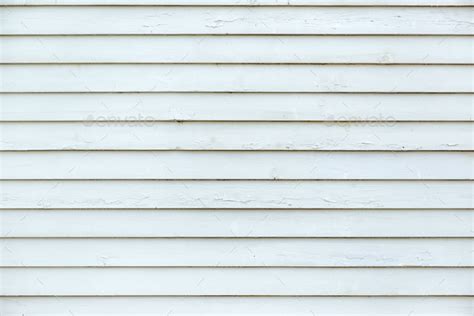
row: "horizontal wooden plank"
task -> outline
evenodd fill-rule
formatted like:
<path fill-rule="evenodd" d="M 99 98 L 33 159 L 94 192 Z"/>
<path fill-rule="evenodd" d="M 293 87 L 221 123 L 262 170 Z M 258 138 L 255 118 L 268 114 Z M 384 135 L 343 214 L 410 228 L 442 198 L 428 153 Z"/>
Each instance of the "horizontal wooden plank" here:
<path fill-rule="evenodd" d="M 132 6 L 144 5 L 187 6 L 191 5 L 208 6 L 261 6 L 472 6 L 472 2 L 465 0 L 371 0 L 339 0 L 335 1 L 327 0 L 178 0 L 180 1 L 172 0 L 3 0 L 1 5 L 72 5 L 76 6 L 89 5 L 134 5 Z"/>
<path fill-rule="evenodd" d="M 0 239 L 0 247 L 3 251 L 0 266 L 7 267 L 127 267 L 192 267 L 196 266 L 205 267 L 358 267 L 414 266 L 421 267 L 433 266 L 442 267 L 461 267 L 474 266 L 472 256 L 474 242 L 470 239 L 284 239 L 125 239 Z"/>
<path fill-rule="evenodd" d="M 474 269 L 466 268 L 386 268 L 377 269 L 355 268 L 185 268 L 9 268 L 1 268 L 0 273 L 4 285 L 0 288 L 0 295 L 19 296 L 48 295 L 164 295 L 209 295 L 340 295 L 370 296 L 384 295 L 473 295 L 472 281 L 474 274 Z"/>
<path fill-rule="evenodd" d="M 138 64 L 114 64 L 50 65 L 38 64 L 20 65 L 0 65 L 0 71 L 4 74 L 0 79 L 0 92 L 437 92 L 472 92 L 474 88 L 474 81 L 472 81 L 473 66 L 457 65 L 393 65 L 389 66 L 379 65 L 228 65 Z"/>
<path fill-rule="evenodd" d="M 474 28 L 471 22 L 471 10 L 465 8 L 373 7 L 369 9 L 364 7 L 255 7 L 251 8 L 235 7 L 181 7 L 177 6 L 165 7 L 131 7 L 109 6 L 103 7 L 91 6 L 77 7 L 57 6 L 55 7 L 18 7 L 0 8 L 4 23 L 0 33 L 12 35 L 25 34 L 442 34 L 471 35 Z"/>
<path fill-rule="evenodd" d="M 267 179 L 438 179 L 474 179 L 473 169 L 474 165 L 474 153 L 466 152 L 311 152 L 286 152 L 282 151 L 268 152 L 248 152 L 240 151 L 232 152 L 220 151 L 210 152 L 190 151 L 186 152 L 160 151 L 71 152 L 0 152 L 1 171 L 0 179 Z"/>
<path fill-rule="evenodd" d="M 115 181 L 111 180 L 99 181 L 45 181 L 41 180 L 33 181 L 16 180 L 0 182 L 2 192 L 1 209 L 16 208 L 121 208 L 127 209 L 140 208 L 194 208 L 334 208 L 361 208 L 365 209 L 378 208 L 472 208 L 472 193 L 474 183 L 469 181 L 347 181 L 306 181 L 302 182 L 288 181 L 211 181 L 207 180 L 195 181 L 129 181 Z"/>
<path fill-rule="evenodd" d="M 446 151 L 473 150 L 473 126 L 472 122 L 456 123 L 412 123 L 376 122 L 354 123 L 333 122 L 317 123 L 290 123 L 274 122 L 270 123 L 248 122 L 188 122 L 184 123 L 166 122 L 152 122 L 145 120 L 130 122 L 105 122 L 97 120 L 94 121 L 69 123 L 59 122 L 10 122 L 1 124 L 2 134 L 1 150 L 127 150 L 280 150 L 417 150 L 442 150 Z"/>
<path fill-rule="evenodd" d="M 470 53 L 473 42 L 472 38 L 464 36 L 425 36 L 421 37 L 405 36 L 351 36 L 345 37 L 335 36 L 167 36 L 7 36 L 1 38 L 0 47 L 2 51 L 0 63 L 211 63 L 360 63 L 393 64 L 407 63 L 412 64 L 472 64 L 474 57 Z"/>
<path fill-rule="evenodd" d="M 172 121 L 308 121 L 362 121 L 369 122 L 384 121 L 392 123 L 396 121 L 473 121 L 474 101 L 472 94 L 374 94 L 286 93 L 95 93 L 91 94 L 85 93 L 9 93 L 0 95 L 0 121 L 81 121 L 88 120 L 137 121 L 141 120 Z"/>
<path fill-rule="evenodd" d="M 0 211 L 0 219 L 3 224 L 0 228 L 0 237 L 164 237 L 474 237 L 474 211 L 462 210 L 297 210 L 222 210 L 162 210 L 158 211 L 144 210 L 46 210 L 5 210 Z"/>
<path fill-rule="evenodd" d="M 384 311 L 385 315 L 405 315 L 420 316 L 424 315 L 441 316 L 471 316 L 474 298 L 468 297 L 347 297 L 40 297 L 9 297 L 0 299 L 0 305 L 7 316 L 22 316 L 27 315 L 42 316 L 46 315 L 53 316 L 72 314 L 79 316 L 103 315 L 108 313 L 118 316 L 128 316 L 133 313 L 138 314 L 152 314 L 165 315 L 171 312 L 180 315 L 205 315 L 212 314 L 225 315 L 229 310 L 238 315 L 277 315 L 312 316 L 311 313 L 322 315 L 380 316 L 380 311 Z"/>

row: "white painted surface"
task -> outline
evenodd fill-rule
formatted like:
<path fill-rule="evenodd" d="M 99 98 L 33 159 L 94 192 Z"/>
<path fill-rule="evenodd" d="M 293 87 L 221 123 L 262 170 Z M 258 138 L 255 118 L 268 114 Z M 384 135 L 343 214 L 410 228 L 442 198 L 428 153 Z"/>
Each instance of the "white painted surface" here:
<path fill-rule="evenodd" d="M 1 16 L 7 21 L 0 33 L 9 35 L 32 34 L 315 34 L 438 34 L 471 35 L 474 29 L 471 22 L 472 12 L 471 8 L 453 7 L 436 8 L 422 7 L 296 7 L 257 7 L 253 8 L 239 7 L 183 7 L 175 6 L 150 8 L 135 6 L 92 6 L 72 7 L 62 6 L 40 7 L 18 7 L 0 8 Z"/>
<path fill-rule="evenodd" d="M 336 122 L 355 121 L 366 122 L 370 125 L 376 125 L 380 122 L 388 122 L 387 126 L 393 126 L 395 121 L 472 121 L 474 110 L 474 102 L 471 94 L 370 94 L 348 93 L 96 93 L 92 94 L 84 93 L 11 93 L 0 95 L 0 121 L 106 121 L 132 120 L 181 121 L 321 121 Z"/>
<path fill-rule="evenodd" d="M 118 316 L 133 315 L 164 315 L 172 313 L 189 316 L 194 315 L 219 315 L 228 314 L 230 309 L 234 315 L 289 315 L 302 316 L 325 315 L 377 316 L 384 315 L 406 315 L 410 313 L 414 316 L 462 316 L 472 314 L 472 304 L 474 299 L 469 297 L 303 297 L 99 297 L 44 297 L 40 298 L 30 297 L 12 297 L 10 298 L 0 298 L 0 304 L 8 316 L 23 316 L 19 311 L 27 315 L 43 316 L 60 315 L 69 316 L 72 310 L 74 315 L 87 316 L 98 316 L 110 313 Z"/>
<path fill-rule="evenodd" d="M 225 1 L 203 0 L 58 0 L 6 0 L 1 2 L 0 60 L 0 314 L 10 316 L 106 315 L 235 315 L 473 315 L 473 244 L 474 230 L 473 185 L 473 44 L 472 3 L 461 0 L 290 0 Z"/>
<path fill-rule="evenodd" d="M 293 6 L 312 6 L 310 5 L 319 6 L 372 6 L 376 5 L 389 6 L 472 6 L 472 2 L 464 0 L 371 0 L 339 0 L 335 1 L 325 0 L 3 0 L 2 5 L 161 5 L 186 6 L 191 5 L 208 6 L 213 6 L 217 5 L 222 6 L 228 5 L 235 6 Z"/>
<path fill-rule="evenodd" d="M 220 296 L 239 295 L 350 295 L 354 296 L 441 295 L 458 295 L 462 296 L 473 295 L 472 281 L 473 275 L 471 268 L 291 268 L 178 268 L 141 268 L 130 267 L 122 268 L 0 268 L 0 276 L 4 281 L 0 293 L 4 295 L 65 295 L 179 295 L 183 296 L 196 295 Z"/>
<path fill-rule="evenodd" d="M 275 122 L 264 124 L 257 122 L 149 122 L 145 120 L 128 122 L 119 121 L 106 122 L 100 121 L 66 123 L 62 122 L 15 122 L 2 124 L 3 143 L 0 144 L 1 150 L 177 150 L 351 150 L 388 150 L 392 151 L 421 150 L 450 151 L 473 150 L 473 130 L 474 126 L 473 122 L 453 123 L 427 123 L 364 122 L 360 123 L 326 122 L 317 123 L 297 122 L 289 123 Z"/>
<path fill-rule="evenodd" d="M 469 152 L 313 152 L 262 151 L 258 152 L 238 151 L 189 151 L 185 152 L 157 151 L 74 152 L 70 151 L 58 152 L 35 152 L 0 152 L 0 163 L 3 167 L 0 173 L 0 179 L 223 179 L 260 179 L 264 180 L 277 179 L 366 179 L 437 180 L 441 179 L 454 180 L 473 180 L 474 154 Z M 443 168 L 447 163 L 451 164 L 452 168 Z"/>
<path fill-rule="evenodd" d="M 174 180 L 136 181 L 130 180 L 116 181 L 112 180 L 94 181 L 44 181 L 13 180 L 1 182 L 2 198 L 1 208 L 10 208 L 124 208 L 128 209 L 139 208 L 165 209 L 170 208 L 293 208 L 367 208 L 472 208 L 472 192 L 474 185 L 473 181 L 351 181 L 347 180 L 315 181 L 274 181 L 270 180 L 254 181 L 214 181 L 208 180 L 192 181 Z"/>
<path fill-rule="evenodd" d="M 25 65 L 0 65 L 3 75 L 0 79 L 0 92 L 117 92 L 121 91 L 132 92 L 386 92 L 429 92 L 433 93 L 448 92 L 464 93 L 473 91 L 474 83 L 472 79 L 474 67 L 470 65 L 397 65 L 393 66 L 381 65 L 214 65 L 207 64 L 199 65 L 120 64 L 82 65 Z M 38 77 L 44 78 L 37 82 Z M 445 79 L 449 76 L 450 80 Z"/>
<path fill-rule="evenodd" d="M 0 247 L 5 250 L 0 262 L 1 267 L 75 267 L 79 266 L 94 267 L 202 267 L 374 267 L 400 266 L 473 267 L 472 256 L 474 245 L 470 239 L 446 239 L 442 240 L 430 239 L 317 239 L 281 238 L 263 239 L 234 238 L 216 239 L 211 238 L 171 239 L 131 239 L 115 238 L 113 239 L 22 239 L 0 240 Z"/>
<path fill-rule="evenodd" d="M 394 64 L 400 63 L 421 64 L 464 64 L 473 62 L 472 48 L 473 42 L 472 38 L 465 36 L 428 36 L 424 37 L 410 36 L 359 36 L 351 37 L 329 36 L 186 36 L 49 36 L 12 36 L 2 38 L 0 62 L 5 63 L 152 63 L 302 63 L 359 63 Z"/>
<path fill-rule="evenodd" d="M 172 210 L 155 210 L 133 209 L 128 210 L 80 209 L 65 209 L 45 210 L 41 209 L 21 210 L 4 209 L 0 213 L 0 217 L 4 225 L 0 227 L 0 237 L 117 237 L 296 237 L 460 237 L 474 237 L 474 214 L 472 210 L 454 210 L 450 209 L 430 210 L 405 209 L 401 210 L 372 209 L 368 210 L 358 209 L 351 210 L 331 209 L 319 210 L 303 209 L 280 210 L 276 209 L 262 210 L 251 209 L 231 210 L 222 209 Z"/>

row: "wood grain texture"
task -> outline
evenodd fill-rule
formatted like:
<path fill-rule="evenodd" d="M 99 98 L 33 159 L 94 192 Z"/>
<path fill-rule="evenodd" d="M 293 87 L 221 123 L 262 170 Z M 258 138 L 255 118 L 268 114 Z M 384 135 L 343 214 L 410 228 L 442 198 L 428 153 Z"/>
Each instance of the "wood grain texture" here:
<path fill-rule="evenodd" d="M 466 268 L 383 268 L 377 269 L 355 268 L 185 268 L 16 268 L 0 268 L 0 277 L 4 280 L 0 295 L 32 296 L 37 295 L 61 296 L 76 295 L 177 295 L 184 296 L 195 295 L 218 296 L 233 295 L 353 295 L 357 296 L 400 295 L 473 295 L 472 282 L 474 269 Z"/>
<path fill-rule="evenodd" d="M 0 152 L 0 159 L 0 179 L 225 179 L 259 179 L 263 180 L 282 179 L 306 180 L 311 179 L 403 179 L 413 180 L 430 179 L 441 179 L 474 180 L 474 154 L 467 152 L 298 152 L 277 151 L 273 152 L 258 152 L 238 151 L 234 152 L 162 151 L 129 152 L 125 151 L 107 152 L 67 152 Z M 451 167 L 445 168 L 448 163 Z"/>
<path fill-rule="evenodd" d="M 164 121 L 323 121 L 334 122 L 359 121 L 367 123 L 405 121 L 473 121 L 474 100 L 471 94 L 401 94 L 295 93 L 90 93 L 9 93 L 0 95 L 0 121 L 73 121 L 96 120 L 129 121 L 149 120 Z"/>
<path fill-rule="evenodd" d="M 337 209 L 344 208 L 440 208 L 444 209 L 457 208 L 472 208 L 472 197 L 473 183 L 466 181 L 343 181 L 307 181 L 303 182 L 287 181 L 161 181 L 115 181 L 111 180 L 101 181 L 29 181 L 16 180 L 0 182 L 2 193 L 1 207 L 5 209 L 14 208 L 121 208 L 129 209 L 138 208 L 190 208 L 194 209 L 205 208 L 329 208 Z"/>
<path fill-rule="evenodd" d="M 266 210 L 245 209 L 237 210 L 216 209 L 184 210 L 161 210 L 157 211 L 136 209 L 124 210 L 82 210 L 74 209 L 44 210 L 40 209 L 26 210 L 13 210 L 5 209 L 0 211 L 0 219 L 4 225 L 0 227 L 0 238 L 12 237 L 85 237 L 89 238 L 96 237 L 243 237 L 415 237 L 474 237 L 474 210 L 416 210 L 412 209 L 398 210 L 342 210 L 338 209 L 316 210 L 280 210 L 276 209 Z"/>
<path fill-rule="evenodd" d="M 395 34 L 399 35 L 410 34 L 436 34 L 471 35 L 474 28 L 471 22 L 471 10 L 466 8 L 374 7 L 256 7 L 252 8 L 238 7 L 161 7 L 111 6 L 99 7 L 95 6 L 73 7 L 62 6 L 40 7 L 1 7 L 1 16 L 7 22 L 1 30 L 0 34 L 16 35 L 49 34 L 315 34 Z"/>
<path fill-rule="evenodd" d="M 5 250 L 0 261 L 0 266 L 17 267 L 139 267 L 310 267 L 375 267 L 398 266 L 427 267 L 474 267 L 474 263 L 471 255 L 474 250 L 474 244 L 471 239 L 289 239 L 196 239 L 119 239 L 20 239 L 0 240 L 0 247 Z"/>
<path fill-rule="evenodd" d="M 150 122 L 146 120 L 131 122 L 105 122 L 99 120 L 72 123 L 54 122 L 29 122 L 1 123 L 2 137 L 1 150 L 175 150 L 386 150 L 395 151 L 418 150 L 431 150 L 454 151 L 473 149 L 473 126 L 472 122 L 458 123 L 410 123 L 376 122 L 349 123 L 339 122 L 311 123 L 293 123 L 223 122 L 188 122 L 184 123 L 168 122 Z"/>
<path fill-rule="evenodd" d="M 322 63 L 360 63 L 393 64 L 407 63 L 412 64 L 473 64 L 473 57 L 471 53 L 473 42 L 472 38 L 463 36 L 302 36 L 3 36 L 0 43 L 1 54 L 0 63 L 159 63 L 294 63 L 299 64 Z"/>
<path fill-rule="evenodd" d="M 394 66 L 372 65 L 224 65 L 143 64 L 60 65 L 0 65 L 0 71 L 4 74 L 0 79 L 0 92 L 391 92 L 427 92 L 440 93 L 445 92 L 468 93 L 474 91 L 473 66 L 449 65 L 400 65 Z M 36 78 L 43 78 L 39 82 Z"/>

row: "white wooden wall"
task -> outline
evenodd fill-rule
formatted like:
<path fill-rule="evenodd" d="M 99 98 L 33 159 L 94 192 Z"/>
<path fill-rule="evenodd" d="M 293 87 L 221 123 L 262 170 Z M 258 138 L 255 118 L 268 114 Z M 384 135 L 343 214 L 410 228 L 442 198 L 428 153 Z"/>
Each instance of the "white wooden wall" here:
<path fill-rule="evenodd" d="M 2 0 L 0 10 L 0 135 L 0 316 L 165 315 L 473 315 L 474 303 L 473 112 L 473 2 L 460 0 L 86 0 Z"/>

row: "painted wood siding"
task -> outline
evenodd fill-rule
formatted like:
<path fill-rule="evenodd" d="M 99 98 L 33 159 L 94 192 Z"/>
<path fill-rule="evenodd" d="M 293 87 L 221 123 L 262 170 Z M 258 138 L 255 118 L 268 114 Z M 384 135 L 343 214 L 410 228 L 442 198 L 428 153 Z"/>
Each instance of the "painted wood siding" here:
<path fill-rule="evenodd" d="M 112 315 L 242 315 L 472 315 L 474 311 L 474 124 L 474 43 L 473 2 L 461 0 L 256 0 L 86 0 L 2 0 L 0 4 L 0 315 L 73 316 Z"/>

